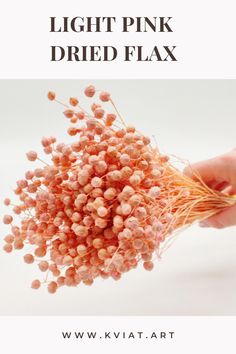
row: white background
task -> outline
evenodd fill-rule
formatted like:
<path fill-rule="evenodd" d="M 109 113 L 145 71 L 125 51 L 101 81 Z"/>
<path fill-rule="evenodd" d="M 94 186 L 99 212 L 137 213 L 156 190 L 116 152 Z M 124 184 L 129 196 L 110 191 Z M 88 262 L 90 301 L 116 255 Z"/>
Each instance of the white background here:
<path fill-rule="evenodd" d="M 80 2 L 76 0 L 60 1 L 55 0 L 35 2 L 28 0 L 2 2 L 0 28 L 1 37 L 0 78 L 109 78 L 236 78 L 235 61 L 236 57 L 235 36 L 235 0 L 229 0 L 222 1 L 206 0 L 190 1 L 186 0 L 171 0 L 159 1 L 155 0 L 137 1 L 127 1 L 93 0 Z M 151 50 L 152 46 L 177 45 L 176 54 L 179 62 L 134 62 L 126 63 L 121 60 L 106 63 L 72 62 L 50 62 L 50 45 L 77 45 L 112 45 L 118 48 L 120 53 L 124 45 L 143 45 Z M 50 33 L 49 16 L 66 17 L 116 16 L 118 21 L 115 33 Z M 121 33 L 119 29 L 121 16 L 173 17 L 170 23 L 173 24 L 173 33 L 156 33 L 152 32 L 144 33 Z"/>
<path fill-rule="evenodd" d="M 234 354 L 235 350 L 234 342 L 235 338 L 235 322 L 233 317 L 145 317 L 141 317 L 33 317 L 3 317 L 4 325 L 1 332 L 2 336 L 1 343 L 2 347 L 6 346 L 8 353 L 15 353 L 22 347 L 25 353 L 31 353 L 33 349 L 35 354 L 40 354 L 46 352 L 52 352 L 63 353 L 67 352 L 76 353 L 80 352 L 89 353 L 111 353 L 130 352 L 141 353 L 149 351 L 158 352 L 165 354 L 174 353 L 189 353 L 193 354 L 206 353 L 212 353 L 219 354 L 223 353 Z M 115 332 L 125 332 L 127 336 L 132 330 L 137 339 L 136 331 L 142 331 L 150 336 L 152 332 L 158 333 L 161 331 L 175 331 L 173 339 L 145 339 L 141 340 L 135 339 L 122 339 L 116 340 L 112 334 L 113 330 Z M 98 339 L 83 340 L 75 339 L 68 340 L 62 339 L 62 331 L 95 331 L 103 335 L 104 331 L 110 332 L 111 339 L 102 340 Z M 12 339 L 12 333 L 14 333 L 14 342 Z"/>
<path fill-rule="evenodd" d="M 23 255 L 31 250 L 27 247 L 23 252 L 16 251 L 10 255 L 0 252 L 0 277 L 2 286 L 0 294 L 0 314 L 5 315 L 236 315 L 236 286 L 235 282 L 236 270 L 236 228 L 230 228 L 222 230 L 202 229 L 196 224 L 178 236 L 175 243 L 163 256 L 161 261 L 155 261 L 155 269 L 151 272 L 146 271 L 140 266 L 127 274 L 119 281 L 97 279 L 92 287 L 81 285 L 76 288 L 62 288 L 53 296 L 48 294 L 46 288 L 35 291 L 29 288 L 31 281 L 36 278 L 44 279 L 44 274 L 37 271 L 37 265 L 27 265 L 23 263 Z M 115 80 L 113 81 L 92 81 L 100 89 L 109 90 L 125 120 L 150 136 L 154 134 L 161 150 L 193 162 L 223 153 L 235 147 L 236 109 L 235 103 L 236 81 L 224 80 L 205 81 L 197 80 L 141 80 L 131 81 Z M 49 89 L 56 91 L 59 99 L 66 100 L 71 96 L 78 96 L 82 105 L 86 105 L 91 101 L 83 96 L 83 88 L 91 81 L 73 80 L 35 80 L 15 81 L 8 80 L 0 82 L 1 99 L 3 103 L 0 108 L 1 126 L 0 145 L 0 155 L 2 170 L 0 177 L 1 191 L 1 199 L 7 196 L 14 196 L 11 191 L 15 185 L 15 181 L 23 177 L 25 171 L 39 165 L 26 160 L 25 153 L 30 149 L 37 150 L 43 158 L 40 142 L 42 136 L 55 134 L 59 141 L 74 141 L 65 132 L 69 124 L 62 112 L 64 108 L 47 100 L 46 95 Z M 3 237 L 9 228 L 1 226 L 1 234 Z M 1 207 L 2 213 L 9 209 Z"/>

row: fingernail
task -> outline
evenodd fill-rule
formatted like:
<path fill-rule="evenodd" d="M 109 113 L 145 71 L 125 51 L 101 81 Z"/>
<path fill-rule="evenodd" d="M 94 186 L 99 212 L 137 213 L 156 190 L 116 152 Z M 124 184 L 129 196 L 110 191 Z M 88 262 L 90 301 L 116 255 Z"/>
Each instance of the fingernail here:
<path fill-rule="evenodd" d="M 199 226 L 202 227 L 209 227 L 210 225 L 208 221 L 204 220 L 204 221 L 199 222 Z"/>

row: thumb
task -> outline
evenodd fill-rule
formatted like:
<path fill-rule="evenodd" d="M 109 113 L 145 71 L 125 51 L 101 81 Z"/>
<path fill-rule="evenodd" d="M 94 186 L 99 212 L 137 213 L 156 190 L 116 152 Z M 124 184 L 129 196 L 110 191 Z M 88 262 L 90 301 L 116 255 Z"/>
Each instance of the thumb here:
<path fill-rule="evenodd" d="M 231 206 L 216 214 L 199 223 L 201 227 L 211 227 L 218 228 L 218 229 L 230 226 L 236 225 L 236 204 L 232 206 Z"/>
<path fill-rule="evenodd" d="M 216 157 L 211 159 L 198 162 L 185 168 L 184 173 L 185 174 L 190 177 L 195 179 L 199 174 L 206 184 L 213 181 L 229 181 L 230 177 L 231 163 L 227 161 L 228 156 L 226 155 L 221 155 L 223 156 Z"/>
<path fill-rule="evenodd" d="M 231 186 L 233 190 L 236 190 L 236 150 L 229 153 L 207 160 L 199 162 L 187 167 L 184 171 L 186 175 L 194 179 L 196 179 L 199 175 L 205 183 L 211 187 L 213 182 L 213 188 L 215 183 L 227 183 Z"/>

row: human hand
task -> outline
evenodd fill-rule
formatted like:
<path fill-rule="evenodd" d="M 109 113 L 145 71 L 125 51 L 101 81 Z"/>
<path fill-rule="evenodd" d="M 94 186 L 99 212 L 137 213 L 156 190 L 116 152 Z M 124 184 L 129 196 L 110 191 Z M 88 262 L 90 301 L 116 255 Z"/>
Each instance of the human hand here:
<path fill-rule="evenodd" d="M 190 177 L 194 178 L 194 170 L 198 173 L 206 184 L 206 185 L 215 190 L 219 191 L 223 191 L 230 195 L 236 194 L 236 149 L 230 152 L 220 156 L 207 160 L 196 163 L 185 169 L 184 173 Z M 230 226 L 236 225 L 236 202 L 235 205 L 227 208 L 217 214 L 210 217 L 205 220 L 200 222 L 200 226 L 205 227 L 209 227 L 222 228 Z"/>

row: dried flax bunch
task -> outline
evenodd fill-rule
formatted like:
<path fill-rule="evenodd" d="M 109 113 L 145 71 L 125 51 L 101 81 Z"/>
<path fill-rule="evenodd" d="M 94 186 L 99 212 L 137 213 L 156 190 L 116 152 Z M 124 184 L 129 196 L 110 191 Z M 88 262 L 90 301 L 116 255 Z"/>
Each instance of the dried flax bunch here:
<path fill-rule="evenodd" d="M 72 124 L 67 133 L 75 138 L 71 144 L 56 143 L 56 137 L 42 138 L 43 151 L 50 157 L 50 164 L 42 161 L 34 151 L 30 151 L 26 154 L 29 161 L 39 160 L 42 166 L 26 172 L 24 179 L 18 180 L 14 191 L 21 201 L 18 205 L 13 205 L 8 197 L 3 203 L 13 207 L 13 212 L 20 217 L 20 225 L 14 225 L 12 215 L 4 215 L 3 222 L 10 225 L 11 231 L 5 238 L 4 250 L 9 253 L 14 249 L 18 250 L 27 245 L 31 248 L 31 253 L 24 254 L 24 261 L 29 264 L 36 263 L 41 271 L 46 273 L 43 282 L 37 279 L 32 282 L 32 288 L 37 289 L 45 282 L 50 293 L 55 293 L 60 286 L 77 286 L 80 282 L 90 286 L 96 277 L 119 279 L 122 274 L 136 267 L 140 261 L 146 270 L 151 270 L 153 266 L 152 258 L 155 254 L 159 255 L 170 239 L 174 231 L 192 223 L 197 220 L 203 219 L 235 203 L 235 199 L 229 196 L 209 189 L 199 178 L 193 180 L 184 175 L 170 164 L 168 156 L 163 155 L 150 145 L 150 139 L 139 132 L 132 126 L 127 126 L 119 114 L 108 92 L 96 91 L 92 85 L 84 89 L 85 96 L 92 98 L 97 92 L 100 102 L 92 104 L 90 114 L 82 108 L 77 98 L 70 98 L 69 105 L 60 103 L 53 92 L 48 92 L 48 98 L 65 106 L 64 114 Z M 106 112 L 101 103 L 110 107 L 115 113 Z"/>

